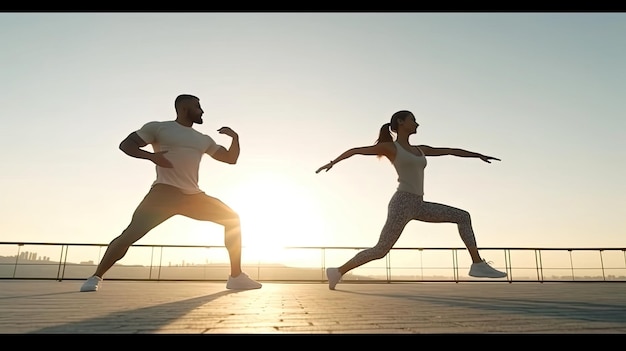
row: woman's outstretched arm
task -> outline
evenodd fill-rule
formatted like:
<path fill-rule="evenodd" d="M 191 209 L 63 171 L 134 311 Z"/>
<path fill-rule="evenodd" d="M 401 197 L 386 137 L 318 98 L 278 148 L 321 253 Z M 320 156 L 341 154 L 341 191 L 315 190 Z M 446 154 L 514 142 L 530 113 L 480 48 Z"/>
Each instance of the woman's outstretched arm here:
<path fill-rule="evenodd" d="M 357 147 L 349 149 L 341 154 L 333 160 L 317 169 L 316 174 L 323 170 L 329 171 L 333 166 L 339 162 L 355 155 L 370 155 L 385 156 L 389 158 L 389 159 L 393 159 L 393 153 L 395 152 L 395 148 L 387 142 L 379 143 L 372 146 Z"/>
<path fill-rule="evenodd" d="M 487 156 L 482 154 L 457 148 L 433 147 L 425 145 L 420 145 L 419 148 L 423 151 L 426 156 L 432 156 L 451 155 L 460 157 L 464 157 L 479 158 L 483 161 L 489 163 L 493 160 L 500 161 L 500 159 L 491 156 Z"/>

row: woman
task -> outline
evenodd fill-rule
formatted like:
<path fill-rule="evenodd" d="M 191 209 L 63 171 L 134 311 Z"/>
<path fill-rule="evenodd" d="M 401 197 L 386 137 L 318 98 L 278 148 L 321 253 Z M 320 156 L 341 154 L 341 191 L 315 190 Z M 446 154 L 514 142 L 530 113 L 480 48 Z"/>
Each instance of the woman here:
<path fill-rule="evenodd" d="M 329 170 L 339 162 L 354 155 L 375 155 L 379 157 L 386 156 L 396 168 L 399 184 L 388 205 L 388 215 L 376 246 L 362 251 L 338 268 L 327 268 L 326 272 L 330 289 L 334 290 L 342 276 L 351 270 L 371 261 L 385 257 L 400 236 L 407 223 L 412 220 L 436 223 L 456 223 L 461 237 L 473 261 L 468 275 L 475 277 L 494 278 L 506 277 L 506 273 L 492 268 L 479 254 L 471 222 L 471 216 L 467 211 L 442 204 L 423 201 L 424 170 L 427 164 L 426 156 L 434 156 L 449 155 L 478 158 L 488 163 L 492 160 L 500 160 L 490 156 L 455 148 L 441 148 L 424 145 L 410 145 L 409 136 L 415 133 L 419 125 L 411 111 L 402 110 L 392 114 L 391 121 L 381 127 L 378 139 L 374 145 L 349 149 L 316 171 Z M 393 140 L 390 130 L 396 134 L 396 141 Z"/>

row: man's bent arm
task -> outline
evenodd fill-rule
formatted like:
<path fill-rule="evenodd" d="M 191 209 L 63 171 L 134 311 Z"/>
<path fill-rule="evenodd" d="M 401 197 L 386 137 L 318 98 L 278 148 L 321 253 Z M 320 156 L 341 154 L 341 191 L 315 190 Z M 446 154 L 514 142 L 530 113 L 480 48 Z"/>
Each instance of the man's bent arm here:
<path fill-rule="evenodd" d="M 152 160 L 153 154 L 141 148 L 148 144 L 135 132 L 131 132 L 120 144 L 119 149 L 129 156 L 136 158 Z"/>

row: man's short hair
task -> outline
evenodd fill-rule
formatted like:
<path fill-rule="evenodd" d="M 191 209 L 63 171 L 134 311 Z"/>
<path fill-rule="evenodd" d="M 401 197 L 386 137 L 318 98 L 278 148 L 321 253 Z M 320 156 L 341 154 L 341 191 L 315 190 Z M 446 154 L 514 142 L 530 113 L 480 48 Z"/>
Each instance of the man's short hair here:
<path fill-rule="evenodd" d="M 179 106 L 183 103 L 190 100 L 199 100 L 199 98 L 193 95 L 187 94 L 182 94 L 178 96 L 177 96 L 175 100 L 175 109 L 178 110 Z"/>

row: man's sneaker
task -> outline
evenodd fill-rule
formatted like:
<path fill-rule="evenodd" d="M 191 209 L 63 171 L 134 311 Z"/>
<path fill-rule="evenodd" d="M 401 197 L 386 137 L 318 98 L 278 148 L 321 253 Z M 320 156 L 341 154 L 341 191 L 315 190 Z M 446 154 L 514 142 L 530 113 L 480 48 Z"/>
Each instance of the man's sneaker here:
<path fill-rule="evenodd" d="M 469 273 L 469 275 L 473 277 L 488 278 L 502 278 L 507 276 L 507 273 L 492 268 L 484 259 L 480 262 L 472 264 Z"/>
<path fill-rule="evenodd" d="M 236 277 L 229 276 L 229 278 L 226 287 L 227 289 L 240 290 L 260 289 L 263 285 L 255 281 L 250 278 L 243 272 Z"/>
<path fill-rule="evenodd" d="M 337 268 L 328 268 L 326 269 L 326 273 L 329 283 L 329 289 L 331 290 L 335 290 L 335 287 L 337 283 L 341 280 L 342 275 Z"/>
<path fill-rule="evenodd" d="M 103 279 L 99 277 L 95 276 L 91 277 L 85 281 L 81 287 L 80 292 L 86 292 L 97 291 L 99 287 L 99 286 Z"/>

